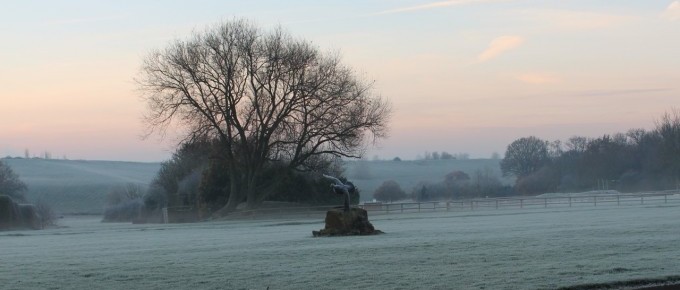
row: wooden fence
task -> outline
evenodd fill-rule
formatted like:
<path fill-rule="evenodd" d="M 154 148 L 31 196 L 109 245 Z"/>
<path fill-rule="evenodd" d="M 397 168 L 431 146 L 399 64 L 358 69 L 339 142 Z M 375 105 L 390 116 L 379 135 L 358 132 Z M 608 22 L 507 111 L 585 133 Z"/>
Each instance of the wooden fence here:
<path fill-rule="evenodd" d="M 633 194 L 597 194 L 585 196 L 522 197 L 468 199 L 460 200 L 394 203 L 367 203 L 356 206 L 365 209 L 372 214 L 383 214 L 444 211 L 464 211 L 510 209 L 552 208 L 557 207 L 598 206 L 613 205 L 617 206 L 674 203 L 680 203 L 680 191 L 666 191 L 662 192 Z M 294 217 L 306 217 L 323 218 L 327 210 L 334 208 L 341 208 L 341 206 L 322 206 L 302 207 L 284 207 L 262 208 L 251 210 L 240 210 L 228 216 L 232 219 L 247 219 L 274 218 L 283 216 Z M 164 222 L 176 223 L 181 222 L 190 222 L 195 214 L 191 207 L 164 208 L 163 217 Z"/>
<path fill-rule="evenodd" d="M 378 213 L 398 213 L 407 212 L 440 211 L 467 210 L 525 208 L 544 208 L 561 206 L 564 207 L 570 207 L 588 205 L 592 206 L 613 205 L 625 205 L 659 203 L 680 202 L 680 197 L 673 197 L 680 192 L 674 191 L 667 191 L 663 192 L 638 194 L 607 194 L 583 196 L 527 197 L 495 198 L 474 199 L 442 201 L 422 202 L 390 203 L 370 203 L 359 206 L 371 212 Z"/>

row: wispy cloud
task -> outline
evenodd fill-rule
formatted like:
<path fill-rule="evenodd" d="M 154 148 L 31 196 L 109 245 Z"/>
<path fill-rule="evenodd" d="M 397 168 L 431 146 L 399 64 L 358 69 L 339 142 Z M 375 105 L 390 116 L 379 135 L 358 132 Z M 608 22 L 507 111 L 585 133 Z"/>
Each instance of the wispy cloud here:
<path fill-rule="evenodd" d="M 420 5 L 397 8 L 383 11 L 375 13 L 374 15 L 392 14 L 399 13 L 411 12 L 415 11 L 433 9 L 445 7 L 456 6 L 479 3 L 498 2 L 504 2 L 510 0 L 450 0 L 444 1 L 433 2 L 425 4 Z"/>
<path fill-rule="evenodd" d="M 480 62 L 484 62 L 494 58 L 509 50 L 519 47 L 524 41 L 523 37 L 511 35 L 505 35 L 507 36 L 502 36 L 495 39 L 490 43 L 487 49 L 477 56 Z"/>
<path fill-rule="evenodd" d="M 670 21 L 680 21 L 680 1 L 675 1 L 670 4 L 662 14 L 661 17 Z"/>
<path fill-rule="evenodd" d="M 578 30 L 584 30 L 610 28 L 619 26 L 634 19 L 635 17 L 627 15 L 622 15 L 598 12 L 586 11 L 563 10 L 545 9 L 531 9 L 529 10 L 524 10 L 521 12 L 523 16 L 527 16 L 535 19 L 539 21 L 549 23 L 561 29 Z"/>
<path fill-rule="evenodd" d="M 525 73 L 514 76 L 518 81 L 523 82 L 529 84 L 549 84 L 558 83 L 562 81 L 562 79 L 554 74 L 546 73 Z"/>

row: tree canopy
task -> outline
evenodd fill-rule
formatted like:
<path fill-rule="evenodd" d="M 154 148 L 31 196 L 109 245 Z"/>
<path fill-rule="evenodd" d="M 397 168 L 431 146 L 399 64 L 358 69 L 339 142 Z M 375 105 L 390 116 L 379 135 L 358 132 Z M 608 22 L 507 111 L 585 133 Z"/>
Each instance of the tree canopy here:
<path fill-rule="evenodd" d="M 384 181 L 383 184 L 376 189 L 373 195 L 376 200 L 381 201 L 389 202 L 396 201 L 407 198 L 407 195 L 396 181 L 392 180 Z"/>
<path fill-rule="evenodd" d="M 23 201 L 25 197 L 24 198 L 24 193 L 27 188 L 26 184 L 22 182 L 17 174 L 7 165 L 0 160 L 0 194 L 4 194 L 9 196 L 16 200 Z"/>
<path fill-rule="evenodd" d="M 577 136 L 569 138 L 563 149 L 560 141 L 548 142 L 532 137 L 518 139 L 509 146 L 505 158 L 501 164 L 504 173 L 517 176 L 515 187 L 517 192 L 525 194 L 537 194 L 554 191 L 579 191 L 597 189 L 615 189 L 620 191 L 667 190 L 680 188 L 680 134 L 680 111 L 674 109 L 661 116 L 653 130 L 631 129 L 626 132 L 592 138 Z"/>
<path fill-rule="evenodd" d="M 501 162 L 501 168 L 504 175 L 513 175 L 519 177 L 523 177 L 532 173 L 538 170 L 549 162 L 548 142 L 544 141 L 533 136 L 521 138 L 511 143 L 507 148 L 504 159 Z"/>
<path fill-rule="evenodd" d="M 174 123 L 186 129 L 185 141 L 203 138 L 217 140 L 229 179 L 230 193 L 227 205 L 219 212 L 224 213 L 234 209 L 239 202 L 246 201 L 249 207 L 256 207 L 271 191 L 275 181 L 265 177 L 267 170 L 282 166 L 296 170 L 313 171 L 333 157 L 360 157 L 369 142 L 386 136 L 390 107 L 387 101 L 372 93 L 371 84 L 364 81 L 350 68 L 342 64 L 337 54 L 323 53 L 309 42 L 293 37 L 282 29 L 263 30 L 243 19 L 217 24 L 184 40 L 176 40 L 164 49 L 151 52 L 144 60 L 138 82 L 148 104 L 147 121 L 152 132 L 162 132 Z"/>

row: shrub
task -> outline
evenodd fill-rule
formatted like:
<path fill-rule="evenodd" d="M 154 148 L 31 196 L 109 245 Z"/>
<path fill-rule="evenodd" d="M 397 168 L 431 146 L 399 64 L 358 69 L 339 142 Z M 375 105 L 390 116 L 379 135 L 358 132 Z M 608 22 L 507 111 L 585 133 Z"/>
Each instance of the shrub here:
<path fill-rule="evenodd" d="M 50 205 L 45 202 L 41 200 L 38 200 L 35 204 L 36 209 L 40 219 L 40 223 L 41 223 L 43 228 L 45 227 L 52 226 L 56 225 L 56 221 L 57 217 L 56 213 L 53 210 Z"/>
<path fill-rule="evenodd" d="M 556 184 L 555 180 L 558 176 L 554 169 L 548 167 L 544 167 L 533 173 L 523 177 L 517 179 L 515 186 L 517 192 L 523 195 L 533 195 L 542 194 L 548 192 L 556 191 L 555 184 Z"/>
<path fill-rule="evenodd" d="M 0 193 L 7 195 L 13 199 L 19 201 L 25 201 L 24 193 L 27 188 L 25 184 L 20 180 L 18 175 L 7 165 L 0 161 Z"/>
<path fill-rule="evenodd" d="M 141 217 L 142 211 L 144 204 L 142 198 L 136 198 L 136 199 L 124 201 L 118 204 L 111 206 L 109 206 L 105 209 L 104 214 L 103 222 L 130 222 L 135 220 Z"/>
<path fill-rule="evenodd" d="M 404 199 L 408 196 L 402 189 L 397 182 L 393 180 L 389 180 L 384 182 L 381 186 L 376 189 L 373 195 L 377 200 L 390 202 Z"/>
<path fill-rule="evenodd" d="M 128 185 L 115 187 L 107 194 L 107 206 L 104 211 L 104 215 L 103 222 L 130 222 L 140 217 L 144 206 L 143 190 L 140 185 L 131 183 L 127 184 Z"/>

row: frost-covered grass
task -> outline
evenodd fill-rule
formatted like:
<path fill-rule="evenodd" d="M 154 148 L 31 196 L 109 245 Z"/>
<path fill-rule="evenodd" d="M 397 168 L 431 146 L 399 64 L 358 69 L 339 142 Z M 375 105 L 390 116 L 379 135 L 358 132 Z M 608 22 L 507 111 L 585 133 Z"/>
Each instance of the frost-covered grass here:
<path fill-rule="evenodd" d="M 266 289 L 396 289 L 541 289 L 584 284 L 670 276 L 679 274 L 680 201 L 676 196 L 667 203 L 659 202 L 641 205 L 613 205 L 546 208 L 387 214 L 369 216 L 375 226 L 387 234 L 376 236 L 328 238 L 311 238 L 311 231 L 323 228 L 323 221 L 319 218 L 238 220 L 189 224 L 161 225 L 101 224 L 99 217 L 80 217 L 61 220 L 60 224 L 68 227 L 38 231 L 0 232 L 0 288 L 5 289 Z"/>

